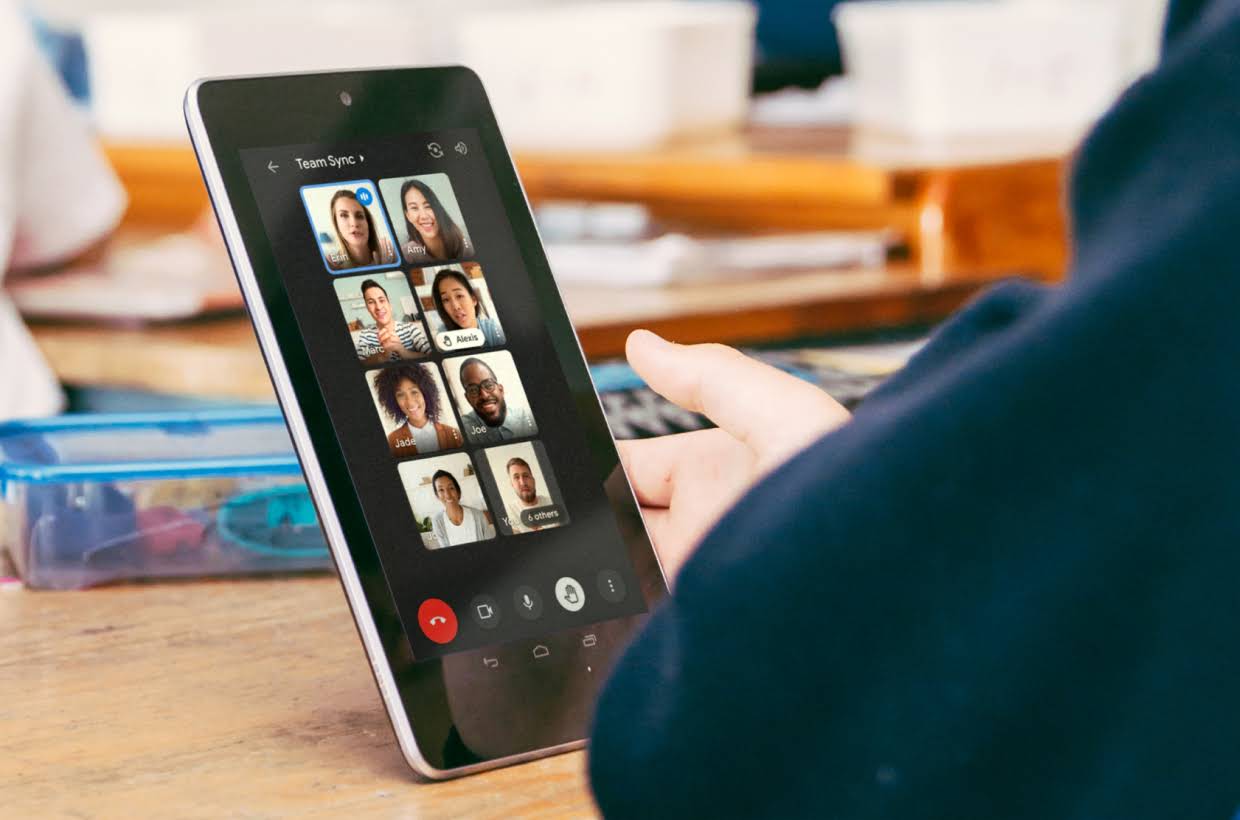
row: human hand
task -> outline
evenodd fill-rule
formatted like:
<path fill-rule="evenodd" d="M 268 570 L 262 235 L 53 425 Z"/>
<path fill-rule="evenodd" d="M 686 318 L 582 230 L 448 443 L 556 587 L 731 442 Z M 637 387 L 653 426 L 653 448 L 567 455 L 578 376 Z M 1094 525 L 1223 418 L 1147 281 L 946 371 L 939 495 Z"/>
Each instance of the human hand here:
<path fill-rule="evenodd" d="M 389 328 L 380 328 L 377 335 L 379 344 L 386 352 L 399 354 L 404 351 L 404 346 L 396 332 Z"/>
<path fill-rule="evenodd" d="M 704 535 L 735 502 L 762 477 L 822 435 L 850 420 L 849 412 L 825 392 L 793 376 L 749 358 L 732 348 L 713 344 L 684 346 L 668 342 L 648 331 L 638 330 L 629 336 L 625 351 L 631 365 L 653 390 L 683 408 L 706 415 L 718 428 L 650 439 L 618 442 L 619 450 L 665 572 L 671 580 Z"/>

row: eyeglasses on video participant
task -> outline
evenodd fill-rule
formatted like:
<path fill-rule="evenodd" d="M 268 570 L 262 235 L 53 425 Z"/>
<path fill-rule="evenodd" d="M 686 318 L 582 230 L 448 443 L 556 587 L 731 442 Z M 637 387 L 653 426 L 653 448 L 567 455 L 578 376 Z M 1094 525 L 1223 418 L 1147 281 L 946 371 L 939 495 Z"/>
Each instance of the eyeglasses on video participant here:
<path fill-rule="evenodd" d="M 535 435 L 538 427 L 528 409 L 509 405 L 504 396 L 504 385 L 500 383 L 491 367 L 480 358 L 470 357 L 461 362 L 459 374 L 461 385 L 472 411 L 463 415 L 462 423 L 471 442 L 477 444 L 488 444 Z"/>

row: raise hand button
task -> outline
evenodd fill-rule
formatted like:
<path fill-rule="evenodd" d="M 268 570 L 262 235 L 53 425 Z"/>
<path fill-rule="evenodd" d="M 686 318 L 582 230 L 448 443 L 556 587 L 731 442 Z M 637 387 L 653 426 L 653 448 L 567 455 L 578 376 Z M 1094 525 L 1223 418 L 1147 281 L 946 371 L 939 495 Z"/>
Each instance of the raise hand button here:
<path fill-rule="evenodd" d="M 585 596 L 582 586 L 576 579 L 567 576 L 559 579 L 555 586 L 555 595 L 557 600 L 564 609 L 571 612 L 577 612 L 584 606 Z"/>

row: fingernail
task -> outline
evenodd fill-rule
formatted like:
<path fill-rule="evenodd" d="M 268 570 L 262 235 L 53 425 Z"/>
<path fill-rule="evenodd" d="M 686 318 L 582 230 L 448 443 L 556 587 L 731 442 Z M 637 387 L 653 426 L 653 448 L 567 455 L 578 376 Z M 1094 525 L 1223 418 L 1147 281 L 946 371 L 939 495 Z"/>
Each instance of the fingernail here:
<path fill-rule="evenodd" d="M 653 344 L 657 346 L 667 346 L 672 344 L 665 339 L 652 331 L 645 329 L 637 329 L 630 334 L 629 341 L 641 344 Z"/>

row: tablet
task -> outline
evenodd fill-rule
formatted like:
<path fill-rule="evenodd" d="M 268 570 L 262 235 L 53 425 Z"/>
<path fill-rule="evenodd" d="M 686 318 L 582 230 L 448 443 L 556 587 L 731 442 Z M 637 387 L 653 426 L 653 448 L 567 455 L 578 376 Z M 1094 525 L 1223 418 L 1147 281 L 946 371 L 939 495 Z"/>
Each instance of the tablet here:
<path fill-rule="evenodd" d="M 577 747 L 583 743 L 596 694 L 614 658 L 667 590 L 582 354 L 552 276 L 522 189 L 480 81 L 468 68 L 445 67 L 203 80 L 186 93 L 186 117 L 197 155 L 262 349 L 364 647 L 405 758 L 421 777 L 445 778 Z"/>

